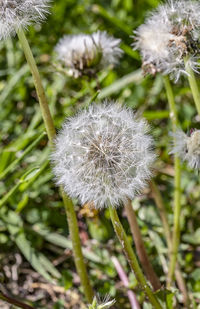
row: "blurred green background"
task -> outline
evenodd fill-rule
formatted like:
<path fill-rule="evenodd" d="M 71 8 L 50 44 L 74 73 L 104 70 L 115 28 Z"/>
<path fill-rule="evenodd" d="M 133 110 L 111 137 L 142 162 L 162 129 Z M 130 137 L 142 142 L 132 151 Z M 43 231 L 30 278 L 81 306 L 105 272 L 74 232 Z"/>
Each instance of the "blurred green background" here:
<path fill-rule="evenodd" d="M 53 177 L 49 163 L 50 149 L 47 144 L 47 137 L 43 135 L 44 128 L 31 75 L 17 37 L 0 42 L 0 194 L 0 263 L 2 288 L 14 295 L 27 300 L 37 308 L 84 308 L 85 300 L 81 293 L 71 251 L 71 245 L 63 205 L 53 181 Z M 170 126 L 168 107 L 162 76 L 144 77 L 141 72 L 141 61 L 139 53 L 132 50 L 133 32 L 144 20 L 149 11 L 158 5 L 159 1 L 153 0 L 119 0 L 105 1 L 57 0 L 52 2 L 51 13 L 43 24 L 32 27 L 27 31 L 27 36 L 38 64 L 56 126 L 59 129 L 64 119 L 89 104 L 97 89 L 97 81 L 85 78 L 75 80 L 57 71 L 57 65 L 54 52 L 54 48 L 60 38 L 66 34 L 91 33 L 98 30 L 105 30 L 110 34 L 122 40 L 121 47 L 125 52 L 117 68 L 102 71 L 97 75 L 101 90 L 97 100 L 110 99 L 118 100 L 122 104 L 130 107 L 149 121 L 155 141 L 155 148 L 158 156 L 155 168 L 155 180 L 161 190 L 171 227 L 173 220 L 173 158 L 168 155 L 170 147 Z M 90 275 L 95 291 L 104 297 L 107 293 L 118 300 L 114 308 L 130 308 L 125 289 L 120 282 L 111 259 L 112 254 L 117 256 L 129 276 L 130 284 L 142 303 L 145 296 L 139 291 L 134 277 L 131 273 L 112 229 L 107 210 L 93 213 L 85 207 L 84 212 L 75 200 L 80 230 L 80 234 Z M 183 164 L 182 183 L 181 244 L 179 251 L 179 257 L 182 270 L 193 298 L 200 301 L 200 226 L 199 177 L 197 173 L 192 173 Z M 133 202 L 149 256 L 161 281 L 165 282 L 165 272 L 167 264 L 167 248 L 161 221 L 149 188 Z M 192 127 L 199 128 L 199 122 L 189 88 L 186 80 L 183 78 L 173 86 L 181 125 L 186 132 Z M 128 233 L 130 233 L 122 208 L 118 210 Z M 143 308 L 147 309 L 151 306 L 144 302 Z M 56 289 L 51 286 L 55 283 Z"/>

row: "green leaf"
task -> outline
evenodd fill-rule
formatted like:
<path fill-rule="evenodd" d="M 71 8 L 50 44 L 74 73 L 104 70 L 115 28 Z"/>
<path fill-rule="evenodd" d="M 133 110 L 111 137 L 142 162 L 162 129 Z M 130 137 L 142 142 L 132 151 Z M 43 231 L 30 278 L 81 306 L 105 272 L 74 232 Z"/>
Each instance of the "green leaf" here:
<path fill-rule="evenodd" d="M 117 80 L 110 85 L 105 88 L 103 88 L 98 97 L 101 100 L 112 95 L 112 94 L 116 94 L 120 91 L 126 87 L 130 84 L 136 83 L 136 84 L 141 82 L 144 78 L 144 77 L 141 70 L 138 70 L 128 74 Z"/>
<path fill-rule="evenodd" d="M 63 248 L 68 248 L 72 250 L 72 242 L 66 237 L 63 236 L 56 233 L 52 233 L 46 229 L 42 229 L 39 225 L 35 225 L 33 228 L 33 230 L 43 237 L 49 242 L 55 245 L 59 246 Z M 86 258 L 94 262 L 104 264 L 104 261 L 97 255 L 93 252 L 85 248 L 83 248 L 83 253 Z"/>
<path fill-rule="evenodd" d="M 17 205 L 16 212 L 19 213 L 25 208 L 28 203 L 29 199 L 29 195 L 26 193 L 25 192 L 22 198 L 18 204 Z"/>
<path fill-rule="evenodd" d="M 66 270 L 65 269 L 62 273 L 62 276 L 61 283 L 64 287 L 67 290 L 71 288 L 73 284 L 73 277 L 70 271 Z"/>
<path fill-rule="evenodd" d="M 52 263 L 42 254 L 40 252 L 39 257 L 39 259 L 44 268 L 54 277 L 57 279 L 59 279 L 61 276 L 60 272 L 56 269 Z"/>
<path fill-rule="evenodd" d="M 29 262 L 34 269 L 40 274 L 48 281 L 52 283 L 54 283 L 54 282 L 53 278 L 49 275 L 40 260 L 40 256 L 42 255 L 32 248 L 31 243 L 27 240 L 23 230 L 19 233 L 19 234 L 15 236 L 15 242 L 18 247 L 22 253 Z"/>
<path fill-rule="evenodd" d="M 112 23 L 126 33 L 126 34 L 131 35 L 132 35 L 133 31 L 131 27 L 127 26 L 127 24 L 123 23 L 120 19 L 111 14 L 108 10 L 104 9 L 104 7 L 96 4 L 94 6 L 93 4 L 92 11 L 95 13 L 100 15 L 111 22 Z"/>
<path fill-rule="evenodd" d="M 190 277 L 196 281 L 200 281 L 200 269 L 198 269 L 200 268 L 196 269 L 192 272 L 190 276 L 192 276 Z"/>
<path fill-rule="evenodd" d="M 184 234 L 182 238 L 183 238 L 183 242 L 184 241 L 187 243 L 195 245 L 199 245 L 200 243 L 200 228 L 198 228 L 194 233 L 190 234 Z"/>
<path fill-rule="evenodd" d="M 155 293 L 155 294 L 158 298 L 163 304 L 164 305 L 166 305 L 166 309 L 173 309 L 173 299 L 175 295 L 175 290 L 173 291 L 166 289 L 162 289 L 164 290 L 160 290 Z"/>
<path fill-rule="evenodd" d="M 22 161 L 24 157 L 34 149 L 44 136 L 45 134 L 44 132 L 36 139 L 26 148 L 21 156 L 13 161 L 0 175 L 0 179 L 2 179 L 3 178 L 17 166 L 18 166 L 19 162 Z"/>
<path fill-rule="evenodd" d="M 6 86 L 3 90 L 0 96 L 0 105 L 2 105 L 5 101 L 6 103 L 6 99 L 10 94 L 15 86 L 26 73 L 29 72 L 29 68 L 27 64 L 23 65 L 18 72 L 15 72 L 12 77 L 6 85 Z"/>
<path fill-rule="evenodd" d="M 41 166 L 42 167 L 35 167 L 33 168 L 29 171 L 23 176 L 23 184 L 22 182 L 19 188 L 20 191 L 23 192 L 33 183 L 34 183 L 36 179 L 40 176 L 48 165 L 49 163 L 47 159 Z M 25 179 L 24 177 L 25 175 Z"/>
<path fill-rule="evenodd" d="M 32 168 L 21 177 L 21 180 L 26 182 L 27 181 L 28 181 L 33 178 L 34 178 L 36 174 L 40 171 L 40 168 L 38 167 L 34 167 Z"/>
<path fill-rule="evenodd" d="M 55 282 L 54 278 L 50 275 L 52 275 L 56 278 L 60 278 L 61 274 L 57 271 L 53 265 L 44 255 L 33 248 L 30 241 L 27 239 L 23 228 L 23 222 L 19 216 L 19 215 L 12 211 L 8 211 L 7 222 L 7 226 L 8 230 L 13 237 L 13 239 L 16 244 L 22 253 L 36 271 L 48 281 L 52 283 L 56 283 Z"/>

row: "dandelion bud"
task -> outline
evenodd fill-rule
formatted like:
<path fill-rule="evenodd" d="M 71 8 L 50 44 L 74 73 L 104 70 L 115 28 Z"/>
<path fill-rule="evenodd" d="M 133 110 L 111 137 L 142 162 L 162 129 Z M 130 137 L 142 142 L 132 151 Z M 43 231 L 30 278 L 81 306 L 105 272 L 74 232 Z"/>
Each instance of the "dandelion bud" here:
<path fill-rule="evenodd" d="M 113 103 L 105 104 L 92 105 L 86 110 L 76 116 L 65 122 L 55 141 L 55 149 L 52 155 L 53 168 L 58 185 L 62 185 L 67 194 L 74 198 L 78 198 L 82 204 L 93 202 L 96 208 L 101 208 L 110 204 L 114 207 L 126 202 L 128 198 L 132 199 L 145 185 L 151 174 L 151 167 L 154 160 L 155 156 L 152 150 L 152 138 L 147 134 L 148 130 L 146 122 L 142 119 L 137 119 L 134 113 L 130 110 Z"/>
<path fill-rule="evenodd" d="M 173 147 L 170 153 L 173 154 L 177 154 L 182 160 L 187 162 L 189 167 L 191 168 L 198 169 L 200 168 L 200 130 L 191 130 L 189 136 L 185 134 L 182 130 L 177 130 L 176 133 L 172 133 L 173 137 L 174 135 L 175 141 Z"/>
<path fill-rule="evenodd" d="M 25 28 L 29 25 L 33 23 L 37 23 L 43 20 L 48 12 L 49 4 L 51 0 L 0 0 L 0 39 L 4 39 L 11 35 L 13 35 L 21 28 Z"/>
<path fill-rule="evenodd" d="M 64 66 L 68 70 L 68 74 L 76 78 L 82 75 L 89 75 L 94 73 L 99 69 L 111 64 L 113 65 L 117 63 L 123 51 L 119 48 L 120 40 L 108 35 L 105 31 L 103 32 L 99 31 L 89 35 L 85 34 L 71 35 L 67 35 L 62 38 L 58 43 L 55 49 L 57 56 L 58 60 L 60 60 Z"/>
<path fill-rule="evenodd" d="M 185 62 L 186 60 L 194 71 L 198 71 L 198 65 L 200 46 L 200 5 L 199 1 L 179 0 L 181 1 L 172 0 L 164 4 L 159 6 L 157 10 L 154 11 L 150 17 L 146 19 L 145 23 L 138 28 L 135 33 L 135 38 L 136 42 L 133 44 L 136 49 L 140 50 L 143 60 L 143 67 L 145 73 L 155 74 L 157 72 L 161 72 L 164 74 L 169 74 L 177 81 L 182 73 L 186 74 L 185 67 Z"/>

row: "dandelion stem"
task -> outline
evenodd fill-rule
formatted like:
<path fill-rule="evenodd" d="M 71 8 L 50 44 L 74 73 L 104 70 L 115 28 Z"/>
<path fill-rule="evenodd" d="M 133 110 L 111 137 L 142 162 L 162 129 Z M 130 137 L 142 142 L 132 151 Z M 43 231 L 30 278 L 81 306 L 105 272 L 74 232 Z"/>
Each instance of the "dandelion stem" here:
<path fill-rule="evenodd" d="M 89 303 L 92 303 L 93 297 L 93 293 L 88 277 L 87 272 L 82 253 L 78 227 L 76 215 L 74 210 L 74 206 L 72 202 L 66 195 L 62 189 L 62 194 L 65 207 L 68 221 L 69 231 L 70 229 L 70 234 L 73 246 L 74 255 L 76 268 L 78 272 L 84 291 L 84 293 Z"/>
<path fill-rule="evenodd" d="M 62 195 L 64 203 L 67 216 L 70 234 L 72 242 L 76 268 L 79 275 L 84 292 L 88 302 L 92 302 L 93 296 L 93 292 L 89 282 L 89 280 L 82 252 L 80 239 L 79 236 L 78 225 L 76 215 L 73 204 L 71 200 L 63 191 Z M 38 97 L 43 118 L 48 136 L 50 143 L 52 144 L 54 138 L 56 133 L 53 121 L 49 108 L 47 101 L 42 83 L 38 69 L 28 42 L 26 38 L 25 34 L 22 29 L 17 32 L 20 42 L 24 51 L 25 56 L 30 68 L 33 77 L 36 90 Z"/>
<path fill-rule="evenodd" d="M 131 246 L 127 236 L 119 219 L 116 209 L 111 206 L 109 206 L 109 210 L 112 223 L 117 236 L 121 244 L 125 254 L 127 258 L 132 271 L 133 271 L 136 277 L 136 278 L 147 296 L 148 297 L 150 302 L 155 309 L 160 309 L 162 308 L 159 302 L 153 292 L 150 288 L 143 274 L 136 257 Z"/>
<path fill-rule="evenodd" d="M 137 253 L 138 256 L 143 269 L 148 279 L 151 283 L 153 288 L 155 291 L 160 289 L 161 288 L 161 284 L 149 260 L 144 244 L 140 230 L 138 224 L 136 216 L 130 200 L 128 200 L 128 201 L 125 205 L 126 214 L 128 219 L 131 230 L 135 244 Z"/>
<path fill-rule="evenodd" d="M 197 110 L 200 117 L 200 94 L 198 88 L 197 82 L 195 76 L 195 74 L 192 69 L 190 65 L 189 64 L 188 59 L 185 59 L 185 65 L 186 71 L 188 74 L 188 79 L 191 90 L 196 107 Z"/>
<path fill-rule="evenodd" d="M 174 199 L 174 223 L 172 239 L 172 243 L 170 255 L 170 261 L 168 277 L 167 287 L 170 287 L 173 280 L 176 265 L 177 259 L 178 249 L 180 241 L 180 224 L 181 202 L 181 174 L 180 159 L 175 155 L 174 163 L 175 173 L 174 184 L 175 188 Z M 172 123 L 173 132 L 175 132 L 178 125 L 178 121 L 174 97 L 169 79 L 166 75 L 164 79 L 167 96 L 169 104 L 170 114 L 170 116 Z"/>
<path fill-rule="evenodd" d="M 30 47 L 25 35 L 24 31 L 22 29 L 17 32 L 19 40 L 21 44 L 27 61 L 30 67 L 31 72 L 33 77 L 36 90 L 42 114 L 49 140 L 52 144 L 53 139 L 55 135 L 55 129 L 52 117 L 51 116 L 48 104 L 42 83 L 38 69 Z"/>
<path fill-rule="evenodd" d="M 175 103 L 174 97 L 170 81 L 167 75 L 166 77 L 165 75 L 164 80 L 165 86 L 168 100 L 170 112 L 170 116 L 172 123 L 173 131 L 175 131 L 178 125 L 178 120 L 176 108 Z"/>

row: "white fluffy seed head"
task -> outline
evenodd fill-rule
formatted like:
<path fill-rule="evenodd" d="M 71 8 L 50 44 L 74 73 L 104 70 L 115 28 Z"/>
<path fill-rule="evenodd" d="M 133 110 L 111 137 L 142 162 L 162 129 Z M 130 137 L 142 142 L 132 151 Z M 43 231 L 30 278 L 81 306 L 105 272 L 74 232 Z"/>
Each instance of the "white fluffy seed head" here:
<path fill-rule="evenodd" d="M 182 130 L 177 130 L 176 133 L 172 133 L 172 137 L 173 136 L 175 141 L 174 141 L 172 149 L 170 153 L 178 155 L 182 160 L 187 162 L 188 166 L 193 169 L 199 169 L 200 167 L 200 130 L 193 130 L 191 131 L 189 136 L 185 134 Z"/>
<path fill-rule="evenodd" d="M 55 148 L 52 154 L 53 171 L 56 177 L 57 184 L 63 186 L 65 191 L 73 198 L 78 198 L 82 204 L 93 202 L 96 208 L 101 208 L 110 204 L 114 207 L 126 202 L 128 198 L 132 199 L 139 191 L 143 189 L 147 181 L 151 175 L 151 169 L 155 156 L 152 148 L 153 140 L 148 134 L 148 127 L 145 120 L 136 118 L 135 114 L 131 110 L 121 107 L 117 104 L 104 102 L 103 104 L 93 105 L 73 118 L 65 122 L 55 141 Z"/>
<path fill-rule="evenodd" d="M 194 71 L 198 71 L 198 65 L 200 46 L 200 5 L 199 1 L 185 0 L 172 0 L 160 6 L 146 19 L 145 23 L 138 28 L 135 33 L 135 39 L 134 48 L 140 50 L 143 60 L 143 68 L 146 73 L 154 74 L 157 72 L 161 72 L 164 74 L 169 74 L 176 80 L 178 80 L 181 74 L 186 74 L 185 67 L 184 58 L 188 57 L 188 63 Z"/>
<path fill-rule="evenodd" d="M 68 74 L 73 76 L 76 78 L 82 75 L 86 75 L 91 74 L 99 69 L 111 64 L 113 65 L 117 64 L 120 57 L 123 51 L 119 48 L 120 43 L 120 39 L 117 39 L 109 35 L 105 32 L 98 31 L 90 35 L 88 34 L 69 35 L 65 35 L 58 43 L 55 49 L 57 57 L 68 70 Z"/>
<path fill-rule="evenodd" d="M 48 12 L 49 5 L 52 0 L 0 0 L 0 39 L 4 39 L 11 35 L 13 35 L 21 28 L 25 28 L 33 23 L 38 23 L 42 21 L 45 17 Z"/>

